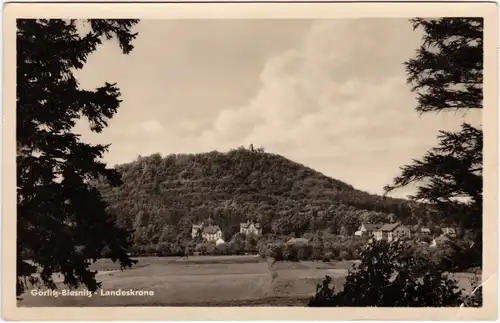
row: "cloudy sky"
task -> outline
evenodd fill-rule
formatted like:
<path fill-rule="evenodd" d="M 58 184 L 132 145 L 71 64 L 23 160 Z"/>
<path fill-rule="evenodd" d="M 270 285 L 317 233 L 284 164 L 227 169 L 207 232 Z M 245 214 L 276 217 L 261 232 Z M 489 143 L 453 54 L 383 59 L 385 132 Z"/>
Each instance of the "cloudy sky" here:
<path fill-rule="evenodd" d="M 135 28 L 139 35 L 134 44 L 136 49 L 128 56 L 122 55 L 116 43 L 110 42 L 101 47 L 90 57 L 87 65 L 77 76 L 83 88 L 95 88 L 105 81 L 118 83 L 122 93 L 123 103 L 107 129 L 102 134 L 92 134 L 83 123 L 77 127 L 84 140 L 96 143 L 113 143 L 104 160 L 112 165 L 132 161 L 139 155 L 202 152 L 214 150 L 224 151 L 251 143 L 268 151 L 280 154 L 368 192 L 377 193 L 398 174 L 399 167 L 422 155 L 437 142 L 438 129 L 456 129 L 464 119 L 462 114 L 420 115 L 414 111 L 415 97 L 405 82 L 405 71 L 402 63 L 412 57 L 421 40 L 420 31 L 414 31 L 406 19 L 363 19 L 335 20 L 144 20 Z M 466 121 L 479 123 L 482 116 L 468 113 Z M 409 187 L 392 195 L 405 196 L 413 190 Z"/>

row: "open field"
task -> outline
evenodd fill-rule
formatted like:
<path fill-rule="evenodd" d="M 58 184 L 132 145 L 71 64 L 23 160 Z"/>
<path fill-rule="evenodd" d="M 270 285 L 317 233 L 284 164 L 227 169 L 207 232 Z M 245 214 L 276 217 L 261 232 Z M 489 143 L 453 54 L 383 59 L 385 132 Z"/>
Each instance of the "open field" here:
<path fill-rule="evenodd" d="M 269 263 L 256 256 L 196 256 L 188 258 L 160 257 L 152 257 L 136 258 L 140 261 L 131 269 L 120 271 L 117 265 L 106 259 L 99 261 L 93 265 L 93 270 L 99 270 L 98 278 L 102 283 L 103 291 L 130 290 L 154 291 L 154 296 L 101 296 L 99 292 L 91 297 L 85 296 L 52 297 L 33 296 L 27 293 L 23 296 L 23 300 L 19 301 L 19 306 L 35 307 L 40 306 L 301 306 L 306 304 L 309 297 L 313 295 L 317 284 L 321 282 L 325 275 L 331 276 L 337 290 L 342 289 L 348 269 L 354 263 L 349 261 L 328 263 L 307 261 L 298 263 L 284 262 Z M 472 275 L 460 273 L 460 286 L 470 291 L 468 280 Z M 61 283 L 58 283 L 60 289 L 64 289 Z"/>

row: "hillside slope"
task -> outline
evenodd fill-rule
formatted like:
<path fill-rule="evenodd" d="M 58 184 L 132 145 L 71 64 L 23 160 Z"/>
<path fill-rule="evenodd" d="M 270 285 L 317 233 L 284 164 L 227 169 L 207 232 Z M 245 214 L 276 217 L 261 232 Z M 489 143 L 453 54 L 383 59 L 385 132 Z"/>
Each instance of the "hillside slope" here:
<path fill-rule="evenodd" d="M 240 148 L 226 153 L 214 152 L 195 154 L 170 155 L 163 158 L 158 154 L 139 158 L 134 162 L 117 166 L 124 183 L 121 187 L 111 188 L 101 181 L 97 184 L 103 195 L 118 218 L 119 224 L 135 230 L 135 244 L 145 244 L 189 240 L 191 225 L 210 218 L 222 228 L 226 240 L 239 230 L 239 223 L 249 220 L 261 222 L 265 234 L 300 236 L 304 233 L 327 229 L 334 234 L 352 234 L 362 221 L 376 222 L 388 220 L 391 216 L 405 223 L 416 223 L 418 219 L 427 222 L 427 213 L 421 205 L 415 204 L 410 208 L 406 200 L 381 197 L 357 190 L 350 185 L 326 176 L 303 165 L 291 161 L 279 155 L 267 153 L 257 150 Z"/>

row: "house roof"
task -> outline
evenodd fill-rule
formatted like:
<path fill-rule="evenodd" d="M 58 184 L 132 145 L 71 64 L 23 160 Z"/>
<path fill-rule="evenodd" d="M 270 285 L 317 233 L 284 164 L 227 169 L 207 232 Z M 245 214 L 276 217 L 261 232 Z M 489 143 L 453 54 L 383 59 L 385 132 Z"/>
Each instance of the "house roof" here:
<path fill-rule="evenodd" d="M 399 226 L 400 226 L 400 223 L 392 223 L 388 224 L 384 224 L 379 230 L 385 232 L 391 232 Z"/>
<path fill-rule="evenodd" d="M 240 223 L 240 227 L 243 228 L 250 228 L 248 227 L 252 224 L 258 229 L 260 228 L 260 224 L 259 223 L 247 222 L 245 223 Z"/>
<path fill-rule="evenodd" d="M 371 231 L 376 230 L 380 228 L 385 224 L 381 223 L 378 223 L 374 224 L 368 223 L 363 223 L 363 225 L 366 229 Z"/>
<path fill-rule="evenodd" d="M 220 230 L 219 226 L 215 225 L 216 226 L 209 225 L 211 226 L 204 227 L 203 232 L 204 233 L 210 234 L 214 234 L 218 232 L 219 230 L 220 232 Z"/>
<path fill-rule="evenodd" d="M 305 244 L 309 243 L 309 240 L 305 238 L 292 238 L 286 242 L 288 243 L 287 244 L 301 243 L 305 243 Z"/>

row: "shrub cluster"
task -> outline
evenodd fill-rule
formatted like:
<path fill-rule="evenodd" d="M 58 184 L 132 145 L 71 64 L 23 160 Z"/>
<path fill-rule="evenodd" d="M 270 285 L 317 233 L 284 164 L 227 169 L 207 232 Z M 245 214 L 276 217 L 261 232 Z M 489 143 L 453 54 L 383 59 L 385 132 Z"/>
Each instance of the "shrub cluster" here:
<path fill-rule="evenodd" d="M 371 242 L 361 254 L 361 263 L 349 271 L 343 290 L 339 292 L 330 287 L 331 278 L 327 276 L 323 283 L 318 285 L 316 294 L 309 300 L 309 306 L 316 307 L 356 306 L 367 307 L 373 306 L 388 307 L 436 307 L 459 306 L 463 303 L 462 293 L 457 286 L 457 281 L 451 279 L 443 269 L 422 253 L 416 251 L 414 243 L 407 241 L 402 241 L 389 244 L 385 242 Z"/>
<path fill-rule="evenodd" d="M 261 243 L 258 250 L 260 256 L 264 258 L 272 258 L 278 261 L 293 261 L 316 260 L 321 261 L 344 260 L 352 260 L 357 259 L 366 244 L 366 240 L 352 237 L 346 238 L 335 237 L 329 240 L 323 241 L 315 239 L 307 243 L 298 242 L 294 243 L 280 242 Z"/>

